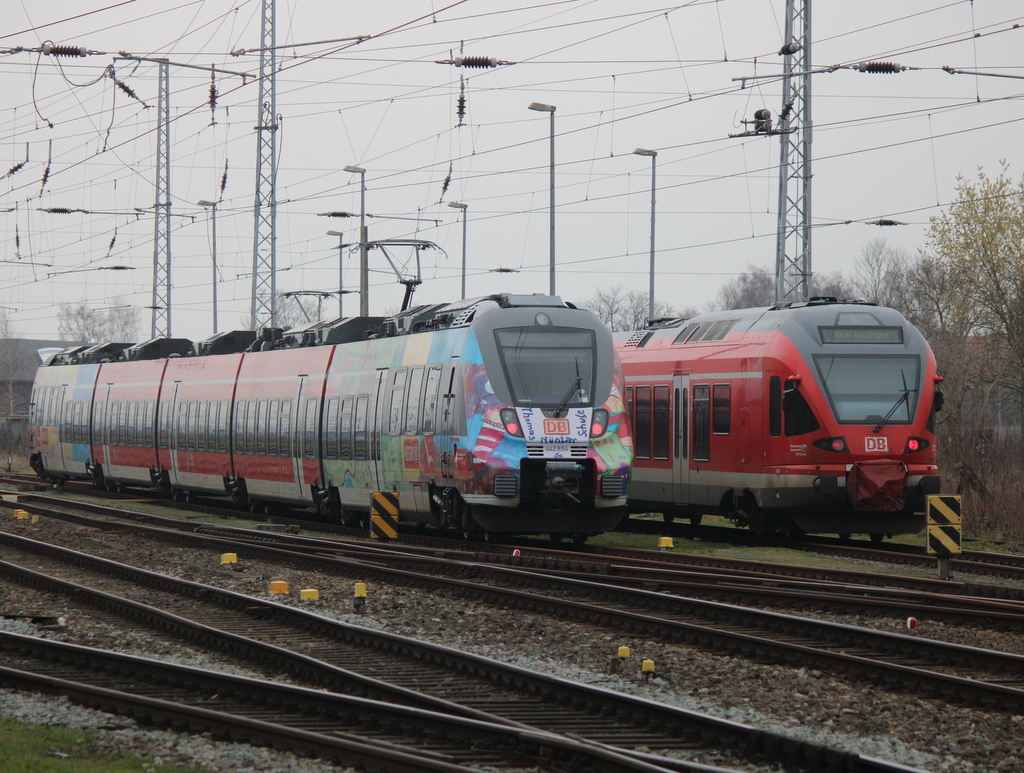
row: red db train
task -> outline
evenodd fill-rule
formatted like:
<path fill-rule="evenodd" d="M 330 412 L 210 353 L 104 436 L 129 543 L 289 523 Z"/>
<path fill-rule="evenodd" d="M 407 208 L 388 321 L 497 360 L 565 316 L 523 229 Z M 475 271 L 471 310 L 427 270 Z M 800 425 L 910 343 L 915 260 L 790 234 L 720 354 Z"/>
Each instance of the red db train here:
<path fill-rule="evenodd" d="M 331 519 L 365 523 L 373 491 L 398 492 L 402 518 L 469 533 L 548 533 L 581 539 L 613 528 L 624 515 L 633 447 L 624 407 L 622 375 L 609 330 L 594 315 L 548 295 L 497 295 L 454 303 L 418 306 L 389 318 L 348 318 L 295 330 L 225 333 L 195 345 L 184 339 L 157 339 L 132 346 L 120 343 L 61 351 L 37 371 L 30 412 L 31 463 L 39 475 L 52 480 L 85 479 L 105 487 L 146 486 L 175 497 L 220 494 L 257 511 L 276 503 L 314 507 Z"/>
<path fill-rule="evenodd" d="M 933 418 L 943 405 L 934 356 L 922 335 L 896 310 L 862 302 L 813 297 L 809 302 L 709 313 L 686 320 L 662 320 L 634 333 L 615 336 L 626 377 L 627 406 L 633 420 L 636 459 L 629 494 L 629 511 L 662 513 L 667 521 L 682 516 L 697 524 L 704 513 L 725 515 L 738 524 L 761 532 L 867 534 L 877 541 L 890 534 L 919 532 L 924 526 L 925 495 L 940 493 Z"/>

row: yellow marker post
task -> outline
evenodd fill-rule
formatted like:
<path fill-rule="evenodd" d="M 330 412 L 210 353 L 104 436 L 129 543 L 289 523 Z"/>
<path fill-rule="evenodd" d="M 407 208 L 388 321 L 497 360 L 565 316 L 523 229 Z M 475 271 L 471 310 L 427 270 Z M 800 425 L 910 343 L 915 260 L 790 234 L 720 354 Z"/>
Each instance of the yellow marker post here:
<path fill-rule="evenodd" d="M 320 595 L 318 589 L 307 588 L 309 589 L 302 589 L 300 592 L 300 600 L 320 600 Z"/>
<path fill-rule="evenodd" d="M 957 495 L 928 495 L 926 508 L 928 528 L 927 543 L 927 552 L 937 556 L 939 579 L 950 580 L 950 556 L 961 554 L 962 523 L 961 497 Z"/>
<path fill-rule="evenodd" d="M 272 581 L 270 584 L 270 592 L 273 594 L 289 594 L 289 584 L 285 581 Z"/>
<path fill-rule="evenodd" d="M 360 582 L 355 584 L 354 591 L 354 610 L 358 613 L 362 613 L 364 607 L 367 599 L 367 592 L 365 583 Z"/>

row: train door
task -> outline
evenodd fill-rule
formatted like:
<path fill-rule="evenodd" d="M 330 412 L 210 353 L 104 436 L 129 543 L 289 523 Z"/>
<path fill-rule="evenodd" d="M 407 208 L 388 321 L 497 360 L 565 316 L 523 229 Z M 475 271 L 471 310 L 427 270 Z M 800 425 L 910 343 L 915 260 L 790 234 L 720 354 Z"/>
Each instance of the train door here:
<path fill-rule="evenodd" d="M 293 410 L 292 445 L 293 482 L 283 494 L 287 496 L 296 496 L 301 497 L 303 493 L 303 462 L 307 455 L 307 445 L 311 428 L 307 423 L 311 418 L 307 415 L 307 375 L 298 376 Z"/>
<path fill-rule="evenodd" d="M 110 447 L 115 444 L 111 441 L 111 433 L 109 429 L 113 418 L 111 397 L 113 385 L 108 383 L 104 389 L 101 385 L 96 392 L 100 395 L 99 407 L 101 406 L 97 412 L 99 418 L 94 427 L 94 439 L 101 448 L 101 455 L 104 473 L 109 474 L 113 464 Z"/>
<path fill-rule="evenodd" d="M 673 468 L 674 472 L 673 487 L 673 503 L 684 503 L 689 501 L 690 485 L 691 429 L 690 410 L 690 377 L 686 375 L 675 375 L 673 381 Z"/>
<path fill-rule="evenodd" d="M 370 439 L 369 458 L 372 464 L 372 470 L 371 481 L 376 491 L 380 491 L 383 479 L 381 444 L 381 436 L 387 421 L 387 413 L 385 409 L 385 400 L 387 392 L 389 369 L 384 368 L 377 371 L 375 394 L 370 416 Z"/>
<path fill-rule="evenodd" d="M 182 381 L 176 381 L 170 406 L 170 421 L 169 444 L 172 475 L 172 479 L 176 482 L 180 480 L 179 465 L 179 452 L 184 436 L 186 413 L 186 403 L 180 400 L 179 394 Z"/>

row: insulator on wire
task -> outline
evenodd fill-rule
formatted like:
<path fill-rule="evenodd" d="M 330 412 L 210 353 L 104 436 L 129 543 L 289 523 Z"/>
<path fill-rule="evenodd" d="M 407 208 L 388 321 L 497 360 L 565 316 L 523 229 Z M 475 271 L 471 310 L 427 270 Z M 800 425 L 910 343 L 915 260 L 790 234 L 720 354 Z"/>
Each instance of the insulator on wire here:
<path fill-rule="evenodd" d="M 3 177 L 6 178 L 11 176 L 22 169 L 26 164 L 27 162 L 23 161 L 18 163 L 11 167 L 8 171 Z"/>
<path fill-rule="evenodd" d="M 892 219 L 879 219 L 872 221 L 866 221 L 866 224 L 880 226 L 897 226 L 906 225 L 906 223 L 904 222 Z"/>
<path fill-rule="evenodd" d="M 118 81 L 115 77 L 114 81 L 118 88 L 130 97 L 136 100 L 141 102 L 141 101 L 135 92 L 126 84 L 119 80 Z"/>
<path fill-rule="evenodd" d="M 499 61 L 494 57 L 472 56 L 462 57 L 464 56 L 456 56 L 453 61 L 454 66 L 459 66 L 469 68 L 483 68 L 496 67 Z"/>
<path fill-rule="evenodd" d="M 802 47 L 801 42 L 793 41 L 783 46 L 779 51 L 779 55 L 791 55 L 800 51 Z"/>
<path fill-rule="evenodd" d="M 46 55 L 69 57 L 86 57 L 89 53 L 85 47 L 79 47 L 63 45 L 55 45 L 51 42 L 47 42 L 42 45 L 41 52 Z"/>
<path fill-rule="evenodd" d="M 347 218 L 352 216 L 352 214 L 348 212 L 344 211 L 327 211 L 329 212 L 318 213 L 318 216 L 325 217 Z"/>
<path fill-rule="evenodd" d="M 466 111 L 466 97 L 463 95 L 459 95 L 457 102 L 457 116 L 461 125 L 465 117 Z"/>
<path fill-rule="evenodd" d="M 57 214 L 72 214 L 72 209 L 65 207 L 50 207 L 48 208 L 44 208 L 41 210 L 48 213 Z"/>
<path fill-rule="evenodd" d="M 228 177 L 228 162 L 226 159 L 224 169 L 220 183 L 220 193 L 223 194 L 225 190 Z"/>
<path fill-rule="evenodd" d="M 894 62 L 862 62 L 857 65 L 857 71 L 875 74 L 889 74 L 902 72 L 906 68 Z"/>

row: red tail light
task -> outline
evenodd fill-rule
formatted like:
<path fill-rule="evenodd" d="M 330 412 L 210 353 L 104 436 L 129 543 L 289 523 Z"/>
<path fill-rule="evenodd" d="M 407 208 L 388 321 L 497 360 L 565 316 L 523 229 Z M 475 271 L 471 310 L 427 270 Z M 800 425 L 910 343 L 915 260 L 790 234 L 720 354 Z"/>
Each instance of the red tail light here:
<path fill-rule="evenodd" d="M 601 408 L 596 408 L 593 412 L 590 433 L 591 439 L 597 438 L 603 435 L 606 431 L 609 418 L 608 410 Z"/>
<path fill-rule="evenodd" d="M 930 442 L 922 438 L 914 437 L 910 437 L 907 441 L 904 453 L 913 453 L 922 451 L 930 447 Z"/>
<path fill-rule="evenodd" d="M 524 437 L 522 429 L 519 423 L 518 417 L 514 408 L 504 408 L 500 410 L 500 417 L 504 425 L 506 431 L 511 435 L 517 437 Z"/>
<path fill-rule="evenodd" d="M 820 449 L 837 453 L 849 453 L 849 449 L 843 437 L 832 437 L 818 440 L 813 442 L 814 446 Z"/>

